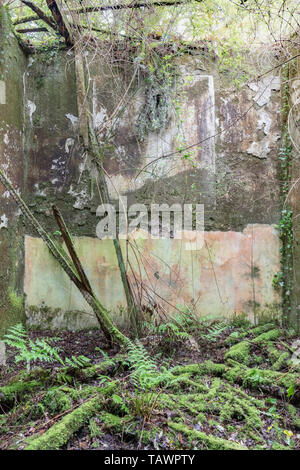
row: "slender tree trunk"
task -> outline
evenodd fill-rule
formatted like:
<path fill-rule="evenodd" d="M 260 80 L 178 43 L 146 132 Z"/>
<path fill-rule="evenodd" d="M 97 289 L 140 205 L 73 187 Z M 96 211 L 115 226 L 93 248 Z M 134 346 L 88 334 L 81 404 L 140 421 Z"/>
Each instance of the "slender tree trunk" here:
<path fill-rule="evenodd" d="M 107 310 L 93 292 L 85 275 L 78 267 L 78 263 L 72 261 L 62 247 L 58 247 L 31 212 L 24 201 L 18 194 L 9 180 L 2 170 L 0 168 L 0 181 L 10 193 L 23 214 L 30 222 L 39 235 L 43 240 L 51 253 L 71 280 L 80 291 L 87 302 L 92 308 L 95 314 L 101 328 L 108 340 L 112 340 L 122 346 L 126 347 L 131 343 L 129 339 L 119 331 L 117 327 L 113 323 Z M 73 254 L 77 259 L 79 261 L 74 248 L 72 244 Z M 70 251 L 72 254 L 72 251 L 69 246 Z M 59 226 L 62 230 L 62 225 Z"/>

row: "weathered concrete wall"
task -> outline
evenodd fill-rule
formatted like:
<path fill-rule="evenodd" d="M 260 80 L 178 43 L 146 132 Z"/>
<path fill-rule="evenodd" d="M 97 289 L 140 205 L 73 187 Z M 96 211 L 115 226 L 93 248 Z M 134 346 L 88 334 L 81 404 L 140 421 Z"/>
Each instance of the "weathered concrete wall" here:
<path fill-rule="evenodd" d="M 0 13 L 0 165 L 6 172 L 17 189 L 23 191 L 24 166 L 23 143 L 23 73 L 25 66 L 25 60 L 16 40 L 11 31 L 10 22 L 6 8 L 1 8 Z M 5 189 L 0 184 L 0 336 L 6 327 L 24 318 L 23 297 L 23 242 L 22 231 L 17 209 Z"/>
<path fill-rule="evenodd" d="M 133 251 L 129 249 L 129 260 L 135 274 L 130 273 L 134 286 L 138 278 L 165 312 L 174 312 L 177 305 L 194 305 L 198 314 L 231 316 L 235 312 L 246 312 L 252 319 L 267 311 L 278 311 L 280 299 L 272 286 L 273 275 L 280 269 L 278 235 L 274 226 L 279 221 L 278 152 L 280 133 L 280 77 L 271 77 L 233 94 L 224 92 L 217 67 L 211 64 L 204 72 L 202 59 L 188 57 L 178 64 L 182 75 L 191 77 L 186 85 L 177 84 L 177 98 L 182 120 L 178 126 L 178 114 L 172 108 L 167 125 L 158 132 L 151 132 L 140 142 L 137 137 L 136 119 L 145 105 L 144 86 L 137 87 L 134 98 L 130 100 L 114 131 L 115 137 L 104 149 L 105 169 L 110 176 L 107 180 L 111 197 L 116 200 L 119 193 L 128 197 L 128 203 L 181 203 L 203 203 L 205 208 L 205 244 L 200 251 L 186 251 L 179 240 L 138 240 L 141 266 L 137 266 Z M 96 292 L 121 324 L 125 321 L 121 307 L 126 304 L 111 240 L 95 240 L 95 231 L 98 220 L 95 215 L 96 208 L 101 202 L 95 181 L 84 161 L 77 139 L 78 128 L 72 55 L 66 58 L 59 54 L 50 61 L 33 58 L 28 67 L 26 99 L 33 103 L 34 109 L 29 127 L 37 143 L 29 149 L 27 189 L 31 208 L 51 232 L 57 230 L 48 210 L 53 200 L 61 209 L 73 233 L 81 237 L 76 240 L 78 251 Z M 26 237 L 25 287 L 28 323 L 32 325 L 79 327 L 95 324 L 89 308 L 48 254 L 39 239 Z M 119 104 L 118 86 L 126 90 L 129 80 L 121 74 L 111 78 L 100 64 L 95 63 L 89 88 L 92 95 L 94 123 L 104 141 L 109 118 Z M 179 156 L 160 160 L 139 175 L 141 169 L 159 156 L 174 152 L 183 139 L 186 146 L 202 141 L 191 149 L 192 162 Z"/>
<path fill-rule="evenodd" d="M 293 211 L 292 221 L 293 225 L 293 245 L 290 250 L 290 254 L 292 258 L 292 262 L 288 268 L 293 271 L 288 275 L 292 284 L 291 301 L 291 309 L 290 316 L 294 325 L 298 327 L 300 333 L 300 222 L 299 218 L 300 210 L 300 199 L 299 195 L 300 175 L 300 161 L 299 157 L 300 145 L 299 121 L 300 111 L 300 63 L 298 58 L 294 67 L 290 67 L 289 80 L 290 104 L 288 124 L 292 137 L 292 144 L 293 149 L 292 153 L 291 176 L 291 187 L 286 199 L 287 204 L 286 208 Z"/>
<path fill-rule="evenodd" d="M 178 307 L 188 305 L 194 307 L 199 314 L 223 316 L 229 316 L 236 312 L 248 312 L 252 321 L 258 310 L 255 306 L 271 307 L 274 302 L 273 277 L 280 267 L 278 262 L 279 242 L 275 229 L 268 225 L 253 224 L 246 227 L 243 232 L 205 232 L 205 243 L 199 251 L 186 251 L 182 240 L 158 239 L 136 239 L 136 253 L 142 253 L 143 257 L 139 264 L 132 250 L 129 250 L 129 262 L 133 269 L 130 278 L 134 286 L 136 279 L 143 284 L 160 305 L 161 311 L 174 312 Z M 81 328 L 98 325 L 90 309 L 78 291 L 50 255 L 42 240 L 27 236 L 25 240 L 26 259 L 25 290 L 27 297 L 27 320 L 29 325 L 34 326 Z M 112 241 L 80 236 L 75 242 L 77 252 L 92 283 L 92 287 L 104 304 L 109 306 L 115 321 L 121 325 L 127 321 L 122 308 L 126 301 L 121 285 L 120 275 Z M 122 246 L 124 257 L 126 257 L 126 246 L 123 239 Z M 155 298 L 156 293 L 163 298 Z"/>
<path fill-rule="evenodd" d="M 234 92 L 228 90 L 215 62 L 198 55 L 181 58 L 177 63 L 180 76 L 174 86 L 174 93 L 167 121 L 159 131 L 151 131 L 142 139 L 138 137 L 137 122 L 147 109 L 145 97 L 146 82 L 140 77 L 135 77 L 133 94 L 125 94 L 133 74 L 120 72 L 112 74 L 101 64 L 94 62 L 89 83 L 89 89 L 95 126 L 103 143 L 103 154 L 110 196 L 116 201 L 119 193 L 128 197 L 128 203 L 200 203 L 205 207 L 205 243 L 199 251 L 187 251 L 180 240 L 136 240 L 140 261 L 139 266 L 131 247 L 128 253 L 133 272 L 129 271 L 133 281 L 142 281 L 152 298 L 165 312 L 173 312 L 178 305 L 193 305 L 200 315 L 229 315 L 246 312 L 253 320 L 264 312 L 279 310 L 280 297 L 272 286 L 273 275 L 280 269 L 279 238 L 275 226 L 280 217 L 278 150 L 280 146 L 280 77 L 271 76 Z M 57 52 L 30 56 L 27 60 L 22 82 L 22 74 L 15 75 L 14 88 L 21 91 L 14 109 L 18 109 L 21 130 L 24 117 L 24 195 L 31 209 L 47 230 L 53 233 L 58 230 L 51 213 L 51 205 L 54 201 L 61 210 L 72 233 L 80 256 L 96 291 L 119 323 L 127 321 L 122 307 L 126 303 L 111 241 L 96 239 L 96 209 L 100 203 L 97 177 L 91 170 L 78 138 L 78 116 L 73 53 Z M 26 226 L 24 291 L 26 295 L 26 315 L 28 324 L 36 326 L 79 328 L 94 325 L 95 321 L 88 307 L 30 227 Z M 127 105 L 119 118 L 109 144 L 104 144 L 110 118 L 124 95 Z M 192 145 L 189 155 L 179 154 L 157 160 L 159 156 L 171 154 L 179 147 Z M 13 181 L 22 189 L 22 165 L 14 164 L 21 176 Z M 144 172 L 140 170 L 153 161 Z"/>

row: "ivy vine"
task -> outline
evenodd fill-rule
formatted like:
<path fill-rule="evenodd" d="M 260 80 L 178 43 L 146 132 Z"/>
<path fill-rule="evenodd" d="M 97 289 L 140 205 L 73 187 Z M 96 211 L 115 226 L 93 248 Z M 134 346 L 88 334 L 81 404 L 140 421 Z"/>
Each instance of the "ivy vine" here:
<path fill-rule="evenodd" d="M 290 185 L 291 175 L 292 153 L 292 145 L 287 126 L 287 121 L 289 110 L 289 68 L 287 65 L 283 71 L 285 83 L 283 91 L 282 116 L 283 127 L 282 128 L 282 140 L 283 144 L 279 151 L 281 188 L 280 195 L 282 208 L 279 226 L 281 245 L 280 251 L 281 255 L 281 270 L 273 276 L 273 286 L 276 290 L 280 290 L 282 294 L 283 320 L 287 321 L 291 308 L 292 279 L 293 265 L 293 211 L 287 206 L 286 201 Z"/>

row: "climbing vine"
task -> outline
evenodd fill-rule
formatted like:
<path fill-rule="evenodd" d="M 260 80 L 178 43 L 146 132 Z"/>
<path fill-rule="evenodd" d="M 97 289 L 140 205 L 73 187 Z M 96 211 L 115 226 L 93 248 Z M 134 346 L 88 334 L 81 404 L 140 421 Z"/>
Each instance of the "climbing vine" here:
<path fill-rule="evenodd" d="M 145 103 L 141 110 L 136 123 L 137 137 L 140 141 L 144 140 L 145 136 L 150 133 L 165 128 L 169 120 L 172 94 L 172 89 L 174 84 L 175 74 L 174 66 L 171 61 L 172 56 L 168 55 L 156 55 L 154 63 L 143 64 L 143 67 L 146 72 Z"/>
<path fill-rule="evenodd" d="M 279 153 L 279 158 L 281 162 L 280 169 L 281 190 L 280 195 L 282 208 L 281 213 L 281 218 L 279 222 L 280 238 L 282 244 L 280 249 L 281 257 L 281 270 L 273 277 L 273 285 L 276 290 L 281 290 L 282 294 L 283 320 L 286 324 L 288 320 L 291 309 L 292 275 L 293 265 L 293 211 L 287 206 L 287 198 L 289 190 L 291 178 L 292 150 L 292 145 L 287 126 L 287 121 L 289 110 L 289 68 L 287 65 L 283 70 L 284 81 L 282 110 L 282 120 L 283 124 L 282 129 L 282 146 Z"/>

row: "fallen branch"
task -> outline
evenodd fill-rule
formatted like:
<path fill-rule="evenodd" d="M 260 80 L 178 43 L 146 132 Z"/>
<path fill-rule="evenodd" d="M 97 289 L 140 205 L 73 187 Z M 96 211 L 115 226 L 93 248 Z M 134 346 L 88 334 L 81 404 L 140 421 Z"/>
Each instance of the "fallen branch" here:
<path fill-rule="evenodd" d="M 52 208 L 54 216 L 62 234 L 62 236 L 67 247 L 73 262 L 80 277 L 82 283 L 87 291 L 92 295 L 92 289 L 88 279 L 85 273 L 81 263 L 76 253 L 75 248 L 71 239 L 69 232 L 67 228 L 60 212 L 53 204 Z"/>

